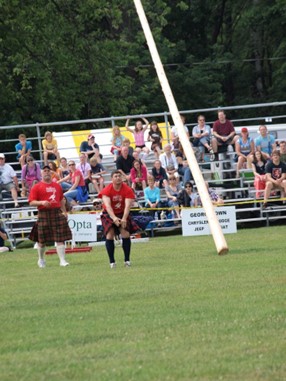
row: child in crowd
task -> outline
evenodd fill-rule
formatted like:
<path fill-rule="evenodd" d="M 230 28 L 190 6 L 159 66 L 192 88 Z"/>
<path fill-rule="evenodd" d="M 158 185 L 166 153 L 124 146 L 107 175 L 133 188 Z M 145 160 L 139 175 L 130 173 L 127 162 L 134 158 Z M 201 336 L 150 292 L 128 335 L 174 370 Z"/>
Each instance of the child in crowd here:
<path fill-rule="evenodd" d="M 111 141 L 112 146 L 111 147 L 111 152 L 114 156 L 114 161 L 116 161 L 118 156 L 121 154 L 121 150 L 122 144 L 125 139 L 125 138 L 121 133 L 120 129 L 118 126 L 114 126 L 112 130 L 112 136 L 113 134 Z"/>
<path fill-rule="evenodd" d="M 22 169 L 24 165 L 25 165 L 27 157 L 29 157 L 32 149 L 32 143 L 26 139 L 26 135 L 24 134 L 20 134 L 18 137 L 19 141 L 20 142 L 15 145 L 16 152 L 18 153 L 17 158 L 18 159 Z"/>
<path fill-rule="evenodd" d="M 151 149 L 154 153 L 156 158 L 158 159 L 162 149 L 162 133 L 156 121 L 152 121 L 150 125 L 150 130 L 148 134 L 148 141 L 150 141 L 152 142 L 151 147 Z"/>
<path fill-rule="evenodd" d="M 148 127 L 149 122 L 146 118 L 142 118 L 145 123 L 144 127 L 141 120 L 137 120 L 135 123 L 135 127 L 136 128 L 132 129 L 129 127 L 129 123 L 130 119 L 127 119 L 125 126 L 127 130 L 128 131 L 132 133 L 134 135 L 135 143 L 136 148 L 140 148 L 144 153 L 148 155 L 149 151 L 148 147 L 146 147 L 145 143 L 144 134 L 146 130 Z"/>
<path fill-rule="evenodd" d="M 146 166 L 142 165 L 141 161 L 139 160 L 134 160 L 133 164 L 133 168 L 131 170 L 130 175 L 131 173 L 132 189 L 135 190 L 143 190 L 146 188 L 147 176 L 147 170 Z"/>
<path fill-rule="evenodd" d="M 56 160 L 58 166 L 60 163 L 60 155 L 58 151 L 57 141 L 53 137 L 53 136 L 52 132 L 48 131 L 46 131 L 42 144 L 44 152 L 43 151 L 44 157 L 44 165 L 48 165 L 48 160 Z"/>
<path fill-rule="evenodd" d="M 41 172 L 40 165 L 33 160 L 35 159 L 31 156 L 27 156 L 27 164 L 24 165 L 22 169 L 21 176 L 22 187 L 21 196 L 25 198 L 30 191 L 33 185 L 40 181 L 41 181 Z"/>
<path fill-rule="evenodd" d="M 102 175 L 106 173 L 106 172 L 102 164 L 100 163 L 98 163 L 98 161 L 95 156 L 90 159 L 90 167 L 91 167 L 89 175 L 89 179 L 92 184 L 93 184 L 96 191 L 98 194 L 104 187 L 104 179 Z"/>

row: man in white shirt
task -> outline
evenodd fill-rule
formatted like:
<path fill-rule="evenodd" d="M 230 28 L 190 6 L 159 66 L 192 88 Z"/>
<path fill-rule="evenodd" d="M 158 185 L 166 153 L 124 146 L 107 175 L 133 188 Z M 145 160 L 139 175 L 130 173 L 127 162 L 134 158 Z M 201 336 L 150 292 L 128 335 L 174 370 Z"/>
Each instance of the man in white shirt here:
<path fill-rule="evenodd" d="M 16 174 L 14 170 L 9 164 L 5 163 L 5 155 L 2 153 L 0 153 L 0 201 L 2 198 L 2 191 L 4 190 L 8 192 L 11 192 L 11 195 L 14 201 L 15 207 L 15 208 L 19 207 L 18 200 L 18 193 L 20 189 L 19 188 L 18 180 Z"/>

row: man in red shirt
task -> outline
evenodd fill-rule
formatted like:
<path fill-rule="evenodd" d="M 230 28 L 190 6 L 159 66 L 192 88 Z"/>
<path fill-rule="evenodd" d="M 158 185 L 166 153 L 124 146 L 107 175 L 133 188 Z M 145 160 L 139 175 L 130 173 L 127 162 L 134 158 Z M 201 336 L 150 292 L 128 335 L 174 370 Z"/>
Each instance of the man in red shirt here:
<path fill-rule="evenodd" d="M 70 264 L 65 259 L 65 250 L 64 241 L 71 240 L 72 238 L 72 234 L 67 221 L 67 215 L 65 205 L 65 201 L 62 189 L 60 185 L 52 181 L 52 174 L 49 166 L 44 166 L 42 170 L 42 181 L 34 185 L 31 190 L 29 198 L 29 204 L 32 206 L 38 207 L 38 219 L 31 232 L 29 238 L 33 241 L 38 243 L 38 257 L 39 255 L 38 265 L 40 268 L 44 268 L 46 264 L 44 257 L 46 246 L 47 243 L 56 242 L 56 248 L 60 261 L 60 266 L 64 267 Z"/>
<path fill-rule="evenodd" d="M 218 119 L 213 125 L 213 129 L 212 148 L 215 154 L 216 160 L 217 158 L 218 146 L 223 146 L 234 145 L 237 140 L 238 140 L 238 136 L 236 136 L 236 133 L 232 122 L 226 118 L 224 111 L 220 110 L 218 113 Z"/>
<path fill-rule="evenodd" d="M 133 190 L 123 182 L 122 174 L 119 170 L 115 170 L 111 174 L 112 183 L 103 189 L 98 196 L 103 202 L 103 212 L 101 218 L 103 228 L 106 239 L 106 248 L 109 258 L 111 268 L 115 268 L 114 249 L 114 240 L 115 236 L 120 234 L 122 238 L 122 246 L 124 253 L 125 266 L 130 268 L 130 255 L 131 245 L 130 234 L 135 232 L 140 229 L 132 219 L 129 213 L 134 199 L 135 198 Z"/>

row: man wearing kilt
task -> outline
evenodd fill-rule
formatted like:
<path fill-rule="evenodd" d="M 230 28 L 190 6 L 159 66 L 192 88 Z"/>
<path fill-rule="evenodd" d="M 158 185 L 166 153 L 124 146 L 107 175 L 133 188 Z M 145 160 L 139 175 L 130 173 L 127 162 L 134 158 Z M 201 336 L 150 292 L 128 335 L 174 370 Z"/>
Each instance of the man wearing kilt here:
<path fill-rule="evenodd" d="M 46 264 L 44 257 L 46 246 L 47 243 L 56 242 L 56 248 L 60 261 L 60 266 L 64 267 L 70 264 L 65 259 L 65 248 L 64 241 L 71 240 L 72 238 L 72 234 L 67 221 L 67 215 L 65 206 L 65 202 L 62 189 L 60 185 L 52 181 L 52 174 L 49 166 L 44 166 L 42 170 L 42 181 L 34 185 L 31 189 L 29 200 L 29 204 L 32 206 L 38 207 L 38 220 L 34 225 L 29 237 L 33 241 L 38 243 L 38 265 L 40 268 L 44 268 Z"/>
<path fill-rule="evenodd" d="M 118 170 L 114 170 L 111 174 L 112 183 L 103 189 L 98 196 L 103 202 L 103 211 L 101 218 L 103 230 L 106 237 L 106 248 L 109 258 L 111 269 L 116 267 L 114 255 L 114 237 L 120 234 L 122 238 L 122 245 L 124 256 L 125 266 L 130 268 L 130 258 L 131 242 L 130 235 L 140 229 L 132 219 L 129 213 L 135 196 L 133 190 L 127 185 L 123 181 L 121 172 Z"/>

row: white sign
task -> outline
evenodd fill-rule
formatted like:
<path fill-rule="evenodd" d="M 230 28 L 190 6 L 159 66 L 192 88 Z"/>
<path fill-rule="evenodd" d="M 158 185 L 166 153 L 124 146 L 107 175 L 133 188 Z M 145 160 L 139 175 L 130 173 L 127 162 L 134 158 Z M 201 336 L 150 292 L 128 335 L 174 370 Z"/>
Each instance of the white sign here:
<path fill-rule="evenodd" d="M 183 236 L 200 235 L 209 235 L 211 234 L 206 214 L 204 208 L 192 208 L 190 209 L 182 209 L 182 228 Z M 230 206 L 226 207 L 222 206 L 223 207 L 216 207 L 215 212 L 221 227 L 224 234 L 235 233 L 237 232 L 236 219 L 235 206 Z"/>
<path fill-rule="evenodd" d="M 68 223 L 73 235 L 73 241 L 80 242 L 93 242 L 97 241 L 97 219 L 98 219 L 96 214 L 70 214 L 68 217 Z"/>

